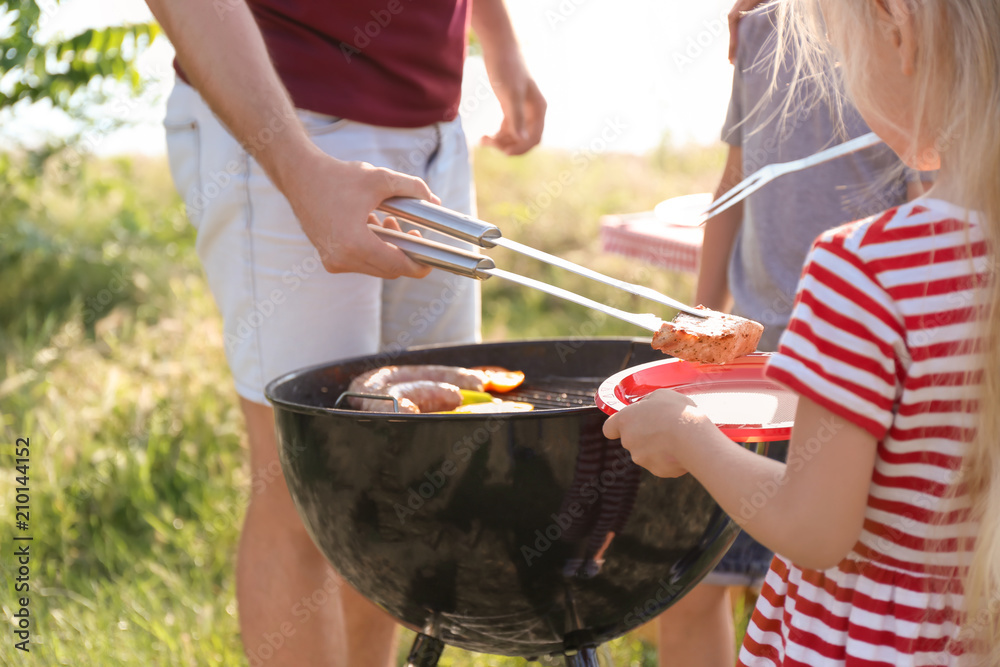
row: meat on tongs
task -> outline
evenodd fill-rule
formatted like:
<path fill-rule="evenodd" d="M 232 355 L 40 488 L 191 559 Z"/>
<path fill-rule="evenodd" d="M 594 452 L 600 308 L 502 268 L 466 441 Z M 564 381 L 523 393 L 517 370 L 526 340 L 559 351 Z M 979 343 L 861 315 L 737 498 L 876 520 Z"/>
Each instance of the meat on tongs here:
<path fill-rule="evenodd" d="M 754 352 L 763 332 L 763 326 L 759 323 L 745 318 L 709 310 L 700 305 L 696 309 L 705 311 L 708 316 L 703 318 L 680 312 L 671 322 L 664 322 L 659 331 L 653 334 L 652 347 L 665 353 L 687 361 L 722 364 L 730 362 L 738 357 Z"/>
<path fill-rule="evenodd" d="M 671 322 L 663 323 L 656 315 L 626 312 L 539 280 L 497 268 L 493 260 L 486 256 L 460 251 L 445 245 L 373 225 L 371 230 L 399 247 L 415 260 L 460 275 L 481 280 L 496 276 L 605 313 L 654 332 L 653 347 L 685 360 L 709 363 L 725 363 L 754 351 L 763 331 L 762 325 L 753 321 L 699 307 L 695 309 L 652 289 L 613 278 L 561 258 L 504 238 L 496 226 L 449 210 L 428 202 L 404 198 L 392 198 L 381 205 L 380 210 L 484 248 L 502 246 L 533 258 L 679 310 L 680 314 Z M 708 317 L 700 317 L 691 311 L 707 313 Z"/>

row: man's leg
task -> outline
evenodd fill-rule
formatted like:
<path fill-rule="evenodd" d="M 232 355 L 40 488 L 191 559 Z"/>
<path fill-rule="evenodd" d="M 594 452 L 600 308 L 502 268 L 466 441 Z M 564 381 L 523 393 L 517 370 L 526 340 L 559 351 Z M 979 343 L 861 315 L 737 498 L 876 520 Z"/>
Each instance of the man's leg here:
<path fill-rule="evenodd" d="M 734 642 L 734 627 L 729 596 L 727 587 L 702 583 L 697 586 L 675 604 L 659 616 L 659 663 L 661 667 L 670 667 L 681 665 L 688 667 L 733 667 L 736 661 Z"/>
<path fill-rule="evenodd" d="M 251 666 L 285 667 L 390 667 L 395 664 L 395 623 L 387 614 L 363 598 L 337 576 L 309 537 L 297 514 L 280 471 L 272 408 L 240 398 L 249 436 L 251 470 L 254 482 L 240 542 L 237 563 L 237 595 L 242 640 Z"/>

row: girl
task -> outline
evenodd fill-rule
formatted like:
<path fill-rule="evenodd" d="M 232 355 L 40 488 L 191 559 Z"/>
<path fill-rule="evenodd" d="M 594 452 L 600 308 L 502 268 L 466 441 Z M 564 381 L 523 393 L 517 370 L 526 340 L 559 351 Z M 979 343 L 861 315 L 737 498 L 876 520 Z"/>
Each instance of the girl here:
<path fill-rule="evenodd" d="M 767 368 L 767 375 L 798 392 L 799 401 L 787 465 L 758 456 L 727 440 L 685 396 L 662 389 L 607 420 L 604 434 L 621 440 L 636 462 L 659 476 L 695 475 L 722 507 L 758 540 L 776 552 L 739 657 L 743 665 L 1000 665 L 1000 293 L 993 258 L 1000 234 L 1000 0 L 788 0 L 781 5 L 780 43 L 795 46 L 799 76 L 808 77 L 835 58 L 847 89 L 865 120 L 909 166 L 923 170 L 939 168 L 936 184 L 927 197 L 822 235 L 815 244 L 804 269 L 791 322 Z M 778 489 L 764 506 L 750 512 L 742 501 L 765 488 Z"/>

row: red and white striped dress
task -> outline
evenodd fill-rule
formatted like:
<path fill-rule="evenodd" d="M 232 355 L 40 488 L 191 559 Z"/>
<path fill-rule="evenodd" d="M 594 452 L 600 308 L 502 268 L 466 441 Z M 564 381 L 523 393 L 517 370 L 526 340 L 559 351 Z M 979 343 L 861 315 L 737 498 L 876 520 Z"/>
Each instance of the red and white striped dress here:
<path fill-rule="evenodd" d="M 946 492 L 966 451 L 970 429 L 975 425 L 974 407 L 963 402 L 975 397 L 979 302 L 986 284 L 987 252 L 981 231 L 963 209 L 939 200 L 921 199 L 878 216 L 832 230 L 818 239 L 807 260 L 789 327 L 767 369 L 768 376 L 871 432 L 879 441 L 862 534 L 851 552 L 837 567 L 822 571 L 803 569 L 777 555 L 767 576 L 739 656 L 742 666 L 799 665 L 812 667 L 850 665 L 906 667 L 955 664 L 962 649 L 956 644 L 963 606 L 960 578 L 969 563 L 975 525 L 967 519 L 968 497 L 948 498 Z"/>

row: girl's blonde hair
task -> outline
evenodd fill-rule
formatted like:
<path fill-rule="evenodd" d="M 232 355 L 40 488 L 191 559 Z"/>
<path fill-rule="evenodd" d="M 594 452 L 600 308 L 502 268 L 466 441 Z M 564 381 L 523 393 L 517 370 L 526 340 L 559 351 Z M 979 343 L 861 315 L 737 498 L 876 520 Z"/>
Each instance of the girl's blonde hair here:
<path fill-rule="evenodd" d="M 956 203 L 978 213 L 990 252 L 988 285 L 982 305 L 980 350 L 983 372 L 978 399 L 972 407 L 977 413 L 977 428 L 953 491 L 969 493 L 978 530 L 972 564 L 964 580 L 966 606 L 962 639 L 977 661 L 1000 666 L 1000 282 L 997 275 L 997 254 L 1000 247 L 1000 0 L 784 0 L 778 4 L 778 50 L 783 53 L 789 50 L 795 55 L 794 73 L 797 81 L 824 79 L 835 71 L 845 85 L 816 85 L 833 108 L 840 108 L 841 91 L 846 89 L 859 106 L 880 115 L 879 121 L 918 137 L 934 136 L 934 151 L 944 160 L 940 176 L 949 180 L 950 191 L 956 193 Z M 877 74 L 865 59 L 874 40 L 885 39 L 888 27 L 878 14 L 879 3 L 899 20 L 911 20 L 917 37 L 915 118 L 911 127 L 902 127 L 878 107 L 872 92 L 878 88 Z M 830 41 L 846 43 L 848 47 L 834 53 Z M 796 96 L 790 93 L 786 98 L 791 105 Z M 901 156 L 909 162 L 915 156 Z"/>

